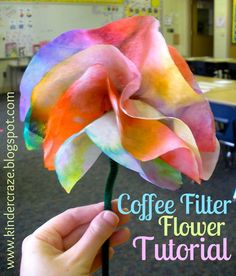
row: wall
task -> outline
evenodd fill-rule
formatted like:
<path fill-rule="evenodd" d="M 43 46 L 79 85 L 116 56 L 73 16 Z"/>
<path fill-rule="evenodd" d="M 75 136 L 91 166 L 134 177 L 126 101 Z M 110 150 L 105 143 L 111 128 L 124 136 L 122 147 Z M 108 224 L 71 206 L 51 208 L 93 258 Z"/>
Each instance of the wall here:
<path fill-rule="evenodd" d="M 168 43 L 174 45 L 179 51 L 183 56 L 191 56 L 191 0 L 163 0 L 163 16 L 162 21 L 163 29 L 163 33 Z M 219 58 L 223 58 L 232 57 L 236 58 L 236 44 L 231 44 L 231 34 L 232 12 L 232 0 L 214 0 L 214 57 Z M 174 34 L 179 34 L 179 43 L 175 44 L 175 38 Z M 173 33 L 169 32 L 173 28 Z M 223 20 L 223 23 L 220 21 Z"/>
<path fill-rule="evenodd" d="M 230 45 L 229 52 L 229 57 L 236 58 L 236 45 L 231 43 Z"/>
<path fill-rule="evenodd" d="M 230 57 L 236 58 L 236 44 L 233 44 L 230 39 L 229 53 Z M 232 26 L 231 26 L 230 27 L 230 32 L 232 30 Z M 230 23 L 230 25 L 232 24 L 232 20 Z M 232 14 L 232 9 L 231 12 Z"/>
<path fill-rule="evenodd" d="M 1 11 L 3 4 L 0 4 L 0 57 L 5 55 L 4 45 L 10 32 L 6 33 L 5 28 L 7 24 L 16 24 L 18 20 L 12 20 L 12 17 L 17 17 L 20 11 L 26 12 L 28 8 L 33 16 L 24 24 L 32 23 L 31 29 L 22 31 L 15 32 L 15 35 L 29 41 L 26 45 L 30 48 L 26 49 L 26 54 L 32 50 L 32 44 L 37 43 L 42 40 L 48 40 L 67 30 L 75 28 L 90 28 L 102 25 L 108 22 L 124 16 L 124 6 L 117 6 L 118 10 L 115 12 L 108 11 L 106 6 L 62 4 L 52 5 L 54 4 L 14 4 L 12 3 L 7 5 L 7 10 Z M 190 56 L 191 36 L 191 0 L 162 0 L 162 13 L 158 15 L 161 22 L 161 30 L 168 44 L 174 45 L 183 56 Z M 230 57 L 236 57 L 236 45 L 231 43 L 231 28 L 232 8 L 231 10 L 232 0 L 214 0 L 214 16 L 215 20 L 214 29 L 214 56 L 219 58 Z M 6 61 L 1 61 L 0 66 L 0 94 L 3 89 L 9 89 L 9 69 Z M 142 7 L 144 0 L 127 0 L 130 7 Z M 6 71 L 8 78 L 2 77 Z M 22 37 L 20 32 L 24 34 Z M 21 41 L 18 43 L 25 43 Z"/>
<path fill-rule="evenodd" d="M 92 28 L 100 26 L 106 23 L 110 20 L 121 18 L 123 14 L 123 6 L 117 6 L 118 10 L 110 14 L 106 13 L 106 15 L 104 10 L 107 6 L 78 5 L 74 4 L 18 4 L 0 4 L 0 37 L 3 42 L 16 42 L 18 47 L 24 46 L 26 55 L 32 55 L 32 45 L 44 40 L 48 40 L 59 35 L 61 33 L 71 29 L 84 28 Z M 5 51 L 4 47 L 0 47 L 0 57 L 5 56 Z"/>
<path fill-rule="evenodd" d="M 168 43 L 176 47 L 180 53 L 184 56 L 190 56 L 190 27 L 191 27 L 190 23 L 191 21 L 190 6 L 191 0 L 163 0 L 163 4 L 162 13 L 163 14 L 162 21 L 162 25 L 163 34 L 166 39 Z"/>
<path fill-rule="evenodd" d="M 118 9 L 114 12 L 108 11 L 107 6 L 64 4 L 12 4 L 14 3 L 4 4 L 0 3 L 0 58 L 5 55 L 5 51 L 4 44 L 11 34 L 20 39 L 19 44 L 25 43 L 26 49 L 26 54 L 32 52 L 32 44 L 37 43 L 42 40 L 49 40 L 62 32 L 75 28 L 90 28 L 102 25 L 125 15 L 133 15 L 127 14 L 124 6 L 118 5 Z M 158 13 L 161 23 L 161 30 L 168 44 L 174 45 L 183 56 L 190 56 L 191 36 L 191 0 L 159 0 L 162 4 L 162 14 Z M 230 57 L 236 58 L 236 44 L 231 44 L 232 0 L 214 0 L 214 16 L 215 20 L 214 29 L 214 56 L 219 58 Z M 0 61 L 0 94 L 3 89 L 9 89 L 9 70 L 7 61 Z M 32 25 L 31 28 L 15 31 L 6 31 L 6 26 L 17 24 L 19 20 L 19 14 L 22 9 L 25 14 L 28 9 L 32 15 L 29 19 L 25 17 L 21 20 L 26 25 Z M 125 4 L 134 9 L 149 5 L 147 1 L 141 0 L 126 0 Z M 7 74 L 7 78 L 2 76 Z M 150 1 L 151 3 L 156 1 Z"/>
<path fill-rule="evenodd" d="M 162 21 L 163 29 L 163 33 L 168 43 L 174 45 L 179 51 L 183 56 L 190 56 L 191 54 L 191 0 L 163 0 L 163 16 Z M 214 57 L 219 58 L 223 58 L 232 57 L 236 58 L 236 44 L 231 44 L 231 34 L 232 12 L 232 0 L 214 0 Z M 175 45 L 174 34 L 179 34 L 179 43 Z M 173 33 L 169 32 L 173 28 Z M 223 20 L 223 23 L 220 21 Z"/>
<path fill-rule="evenodd" d="M 27 56 L 32 56 L 32 45 L 37 44 L 42 41 L 51 39 L 57 36 L 61 33 L 72 29 L 85 28 L 94 28 L 125 16 L 149 14 L 160 18 L 160 8 L 159 6 L 160 0 L 125 0 L 125 5 L 98 5 L 64 4 L 10 3 L 0 3 L 0 59 L 5 56 L 5 43 L 11 42 L 13 41 L 17 43 L 17 47 L 24 47 L 24 54 Z M 9 70 L 8 65 L 9 63 L 5 60 L 0 60 L 0 93 L 10 89 Z M 9 61 L 13 63 L 17 61 Z"/>
<path fill-rule="evenodd" d="M 230 53 L 231 39 L 231 28 L 232 10 L 231 6 L 233 1 L 229 0 L 214 0 L 214 18 L 215 22 L 214 27 L 214 57 L 219 58 L 225 58 L 229 57 Z"/>
<path fill-rule="evenodd" d="M 5 57 L 5 43 L 16 41 L 18 47 L 24 47 L 24 56 L 32 56 L 33 52 L 31 45 L 38 44 L 42 41 L 52 40 L 51 39 L 68 30 L 82 28 L 93 28 L 103 25 L 108 22 L 122 17 L 124 8 L 120 5 L 117 5 L 115 11 L 108 11 L 107 6 L 101 5 L 96 6 L 92 5 L 63 4 L 11 3 L 0 3 L 0 83 L 0 93 L 4 93 L 10 89 L 11 75 L 9 63 L 17 63 L 17 60 L 3 60 L 1 58 Z M 19 79 L 23 73 L 19 71 L 14 71 L 14 79 Z M 18 88 L 17 81 L 16 84 L 14 90 Z"/>

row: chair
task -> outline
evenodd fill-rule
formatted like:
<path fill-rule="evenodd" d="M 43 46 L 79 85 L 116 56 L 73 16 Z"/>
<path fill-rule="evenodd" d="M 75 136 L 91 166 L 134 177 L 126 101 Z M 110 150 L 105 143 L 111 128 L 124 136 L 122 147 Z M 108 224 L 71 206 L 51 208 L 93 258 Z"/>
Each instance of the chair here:
<path fill-rule="evenodd" d="M 216 126 L 216 133 L 217 137 L 222 145 L 224 145 L 223 148 L 226 165 L 230 167 L 232 166 L 234 159 L 234 152 L 236 148 L 236 107 L 222 104 L 214 103 L 211 102 L 210 104 L 212 111 L 214 115 Z"/>
<path fill-rule="evenodd" d="M 232 79 L 236 80 L 236 63 L 228 63 L 228 70 L 230 79 Z"/>
<path fill-rule="evenodd" d="M 215 73 L 211 66 L 209 66 L 209 64 L 203 61 L 188 61 L 188 64 L 193 74 L 197 75 L 213 77 L 215 76 Z"/>
<path fill-rule="evenodd" d="M 207 76 L 222 78 L 228 78 L 228 65 L 227 63 L 222 61 L 214 62 L 214 60 L 212 61 L 207 61 L 206 64 L 206 72 Z"/>

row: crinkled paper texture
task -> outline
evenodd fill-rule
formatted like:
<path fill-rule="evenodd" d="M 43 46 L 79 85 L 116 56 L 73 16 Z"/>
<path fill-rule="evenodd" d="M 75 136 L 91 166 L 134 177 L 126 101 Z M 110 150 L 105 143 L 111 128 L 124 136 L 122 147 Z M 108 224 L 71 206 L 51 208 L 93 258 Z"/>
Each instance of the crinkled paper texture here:
<path fill-rule="evenodd" d="M 42 48 L 31 61 L 23 77 L 21 84 L 21 119 L 25 121 L 24 136 L 28 150 L 43 147 L 45 167 L 51 170 L 56 170 L 60 182 L 68 193 L 96 160 L 101 152 L 125 167 L 137 172 L 146 180 L 163 188 L 174 190 L 182 185 L 181 172 L 200 184 L 201 179 L 209 179 L 214 169 L 219 155 L 219 144 L 215 137 L 214 120 L 208 103 L 202 94 L 185 61 L 174 48 L 168 47 L 159 30 L 159 22 L 151 16 L 137 16 L 119 20 L 94 30 L 75 30 L 64 33 Z"/>

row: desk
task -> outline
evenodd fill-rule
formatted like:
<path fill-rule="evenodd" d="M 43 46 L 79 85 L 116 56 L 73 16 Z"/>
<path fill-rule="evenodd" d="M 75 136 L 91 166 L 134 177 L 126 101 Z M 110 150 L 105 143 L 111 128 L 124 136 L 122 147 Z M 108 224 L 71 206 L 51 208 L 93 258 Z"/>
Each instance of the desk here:
<path fill-rule="evenodd" d="M 4 62 L 8 64 L 9 66 L 16 67 L 27 66 L 29 63 L 32 57 L 33 56 L 23 56 L 21 57 L 0 57 L 0 62 Z"/>
<path fill-rule="evenodd" d="M 201 89 L 209 101 L 221 104 L 229 105 L 232 106 L 236 106 L 236 80 L 229 80 L 225 79 L 215 78 L 200 76 L 195 76 L 195 78 L 199 85 Z"/>
<path fill-rule="evenodd" d="M 236 65 L 236 59 L 230 58 L 223 58 L 203 57 L 186 57 L 185 59 L 193 73 L 195 74 L 207 76 L 211 76 L 211 77 L 215 76 L 227 78 L 231 77 L 232 79 L 233 74 L 231 74 L 231 67 Z"/>
<path fill-rule="evenodd" d="M 11 91 L 18 90 L 19 82 L 19 75 L 21 77 L 27 66 L 31 58 L 30 56 L 23 56 L 25 57 L 7 58 L 3 59 L 8 61 L 9 74 L 10 84 Z"/>
<path fill-rule="evenodd" d="M 0 93 L 6 93 L 2 91 L 16 90 L 17 91 L 19 84 L 20 78 L 23 72 L 30 61 L 31 57 L 29 56 L 26 56 L 22 57 L 0 57 Z"/>
<path fill-rule="evenodd" d="M 223 62 L 228 63 L 236 63 L 236 59 L 232 58 L 219 58 L 209 57 L 205 56 L 207 57 L 185 57 L 185 59 L 187 62 L 190 61 L 202 61 L 214 63 L 219 63 Z"/>
<path fill-rule="evenodd" d="M 27 66 L 28 65 L 19 65 L 21 64 L 17 65 L 17 64 L 15 65 L 11 64 L 9 65 L 10 71 L 9 69 L 10 73 L 10 81 L 11 89 L 13 92 L 16 88 L 17 90 L 19 85 L 18 76 L 19 71 L 22 75 L 25 70 Z"/>

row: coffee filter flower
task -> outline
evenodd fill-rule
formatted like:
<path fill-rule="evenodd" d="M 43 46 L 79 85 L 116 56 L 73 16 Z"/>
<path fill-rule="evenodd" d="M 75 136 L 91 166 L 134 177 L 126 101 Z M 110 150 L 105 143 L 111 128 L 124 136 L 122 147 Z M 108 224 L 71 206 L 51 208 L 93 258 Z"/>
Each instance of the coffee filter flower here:
<path fill-rule="evenodd" d="M 215 136 L 214 120 L 209 105 L 184 60 L 173 47 L 168 47 L 159 30 L 159 22 L 151 16 L 137 16 L 119 20 L 94 30 L 75 30 L 63 34 L 46 45 L 35 55 L 24 74 L 21 84 L 21 119 L 25 121 L 24 136 L 28 150 L 43 147 L 45 168 L 56 171 L 61 184 L 68 193 L 93 164 L 102 152 L 121 165 L 137 172 L 146 180 L 163 188 L 174 190 L 182 185 L 181 172 L 200 184 L 201 179 L 207 180 L 214 170 L 219 154 L 219 144 Z"/>

